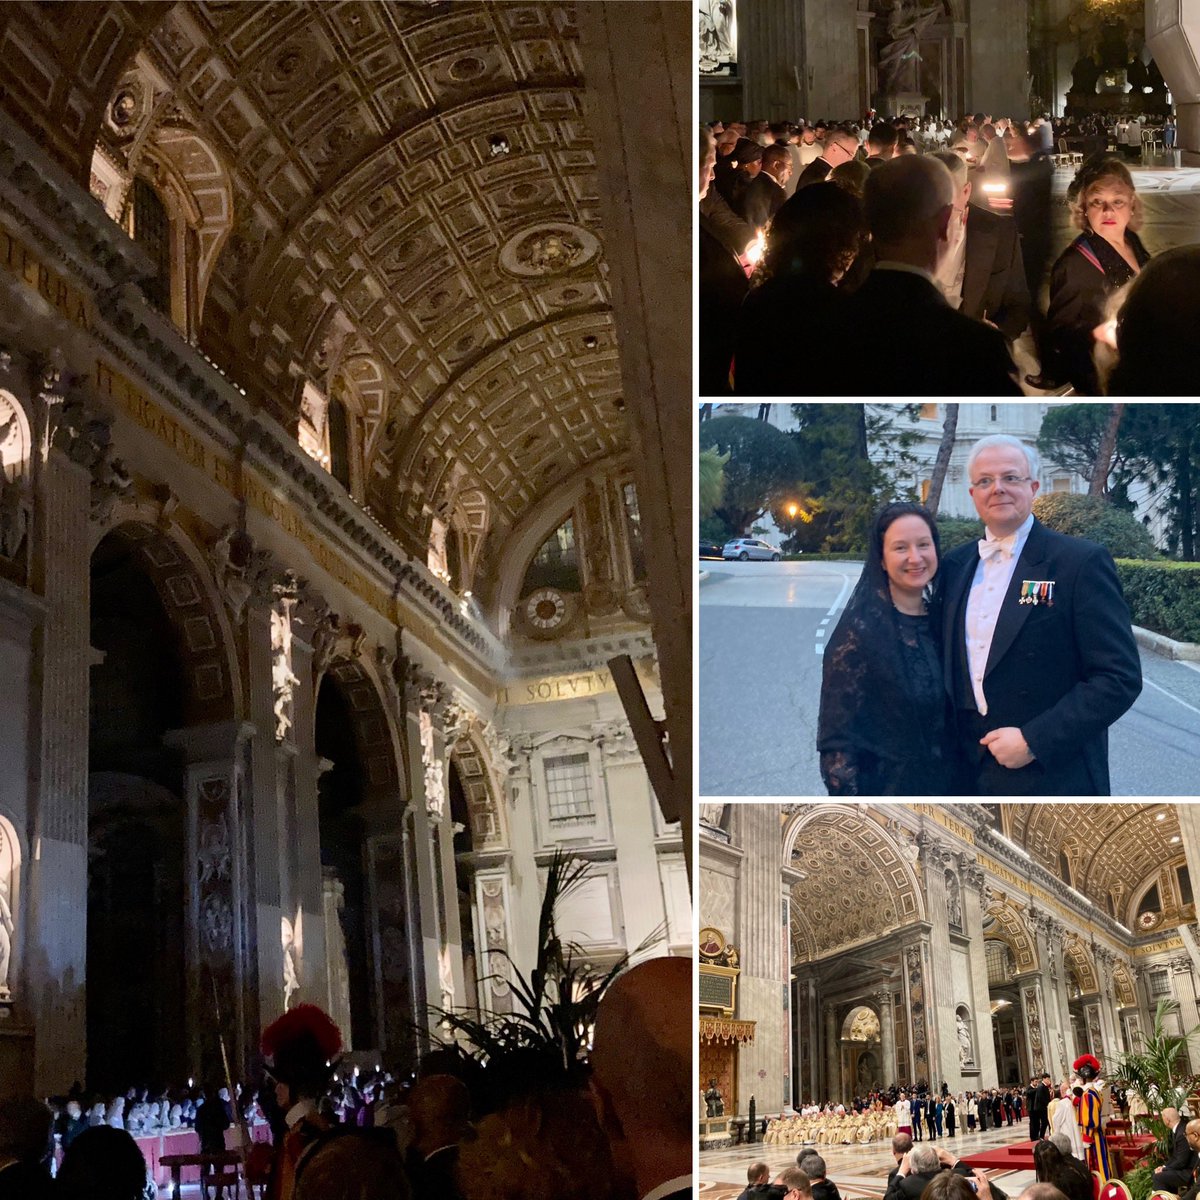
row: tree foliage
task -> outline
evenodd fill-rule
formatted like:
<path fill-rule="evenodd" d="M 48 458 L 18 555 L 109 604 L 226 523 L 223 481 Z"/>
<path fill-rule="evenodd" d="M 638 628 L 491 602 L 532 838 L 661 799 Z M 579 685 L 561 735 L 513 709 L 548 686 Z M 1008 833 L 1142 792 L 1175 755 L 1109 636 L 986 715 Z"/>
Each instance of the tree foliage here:
<path fill-rule="evenodd" d="M 701 517 L 708 517 L 721 502 L 725 486 L 724 468 L 729 459 L 729 454 L 722 455 L 713 447 L 699 451 L 699 507 Z"/>
<path fill-rule="evenodd" d="M 766 421 L 731 416 L 714 418 L 700 423 L 699 439 L 701 452 L 711 448 L 728 457 L 724 467 L 725 484 L 723 498 L 713 510 L 733 536 L 745 534 L 754 522 L 777 503 L 783 501 L 798 481 L 799 463 L 795 444 L 792 438 Z"/>
<path fill-rule="evenodd" d="M 917 405 L 796 404 L 792 410 L 800 428 L 791 434 L 799 450 L 801 487 L 797 491 L 804 500 L 796 517 L 778 522 L 788 536 L 785 549 L 822 552 L 863 551 L 871 522 L 878 506 L 892 499 L 915 499 L 910 479 L 915 459 L 909 449 L 920 437 L 915 425 L 918 411 Z"/>
<path fill-rule="evenodd" d="M 1037 440 L 1037 448 L 1044 458 L 1091 481 L 1109 420 L 1109 406 L 1093 403 L 1081 403 L 1050 407 L 1044 416 Z M 1119 458 L 1113 467 L 1120 468 Z"/>
<path fill-rule="evenodd" d="M 1127 406 L 1118 435 L 1118 452 L 1126 456 L 1125 474 L 1133 467 L 1164 491 L 1168 515 L 1168 540 L 1171 551 L 1188 561 L 1196 561 L 1200 535 L 1200 404 L 1171 404 L 1132 404 Z"/>
<path fill-rule="evenodd" d="M 1115 508 L 1105 500 L 1096 497 L 1061 493 L 1044 493 L 1035 499 L 1033 509 L 1035 516 L 1049 528 L 1068 535 L 1086 538 L 1104 545 L 1115 558 L 1152 559 L 1157 557 L 1157 550 L 1149 533 L 1132 514 Z"/>

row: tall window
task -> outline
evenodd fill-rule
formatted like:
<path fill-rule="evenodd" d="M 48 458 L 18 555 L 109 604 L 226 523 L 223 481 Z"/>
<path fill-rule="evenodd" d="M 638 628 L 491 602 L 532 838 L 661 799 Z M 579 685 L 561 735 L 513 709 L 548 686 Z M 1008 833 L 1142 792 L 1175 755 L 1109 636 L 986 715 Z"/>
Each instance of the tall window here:
<path fill-rule="evenodd" d="M 1168 970 L 1164 968 L 1158 968 L 1148 971 L 1148 986 L 1149 996 L 1152 1001 L 1171 995 L 1171 990 Z"/>
<path fill-rule="evenodd" d="M 133 184 L 131 216 L 132 220 L 131 235 L 135 241 L 147 254 L 155 265 L 156 273 L 145 285 L 146 298 L 162 313 L 170 316 L 170 220 L 165 207 L 152 185 L 141 177 L 135 177 Z"/>
<path fill-rule="evenodd" d="M 330 400 L 328 411 L 329 465 L 329 473 L 341 483 L 346 490 L 350 491 L 350 450 L 349 421 L 345 406 L 340 399 L 335 397 Z"/>
<path fill-rule="evenodd" d="M 568 591 L 579 591 L 581 586 L 573 520 L 569 517 L 543 544 L 531 562 L 524 579 L 523 595 L 539 587 L 549 586 Z"/>
<path fill-rule="evenodd" d="M 644 580 L 647 574 L 646 569 L 643 536 L 636 490 L 632 483 L 626 483 L 622 488 L 633 576 L 636 581 Z"/>
<path fill-rule="evenodd" d="M 989 987 L 1001 986 L 1010 982 L 1012 976 L 1011 963 L 1011 952 L 1006 943 L 997 939 L 987 939 L 985 943 L 985 958 Z"/>
<path fill-rule="evenodd" d="M 548 805 L 550 821 L 555 826 L 589 823 L 595 818 L 595 808 L 592 793 L 589 755 L 584 753 L 549 758 L 545 760 Z"/>
<path fill-rule="evenodd" d="M 1193 895 L 1190 877 L 1189 868 L 1185 865 L 1177 868 L 1176 871 L 1181 904 L 1185 905 L 1193 903 Z"/>

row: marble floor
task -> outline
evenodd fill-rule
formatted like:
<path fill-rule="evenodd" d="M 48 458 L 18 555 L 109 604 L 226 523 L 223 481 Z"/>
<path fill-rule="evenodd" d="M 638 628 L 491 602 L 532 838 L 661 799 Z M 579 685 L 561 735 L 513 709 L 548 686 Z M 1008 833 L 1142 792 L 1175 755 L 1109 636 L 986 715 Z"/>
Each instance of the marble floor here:
<path fill-rule="evenodd" d="M 760 1144 L 700 1152 L 697 1191 L 705 1200 L 733 1200 L 746 1185 L 746 1172 L 749 1165 L 758 1160 L 767 1162 L 774 1173 L 793 1163 L 800 1146 L 765 1145 Z M 884 1193 L 887 1177 L 895 1164 L 888 1140 L 861 1146 L 823 1147 L 820 1152 L 826 1163 L 828 1177 L 836 1184 L 844 1200 L 878 1200 Z M 937 1139 L 933 1144 L 962 1156 L 1028 1139 L 1028 1125 L 1027 1121 L 983 1133 L 958 1131 L 957 1137 Z M 1034 1178 L 1033 1171 L 987 1171 L 989 1178 L 995 1180 L 1011 1200 Z"/>

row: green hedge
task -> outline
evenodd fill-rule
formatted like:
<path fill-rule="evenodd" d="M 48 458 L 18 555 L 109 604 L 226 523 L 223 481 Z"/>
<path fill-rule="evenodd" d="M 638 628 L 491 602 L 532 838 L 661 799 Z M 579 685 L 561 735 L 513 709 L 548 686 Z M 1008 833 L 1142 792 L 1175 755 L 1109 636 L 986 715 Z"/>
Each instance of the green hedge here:
<path fill-rule="evenodd" d="M 1062 493 L 1048 493 L 1037 497 L 1033 505 L 1033 513 L 1046 527 L 1067 535 L 1085 538 L 1103 545 L 1114 557 L 1151 560 L 1157 555 L 1157 549 L 1149 533 L 1131 513 L 1114 507 L 1102 498 Z"/>
<path fill-rule="evenodd" d="M 1133 623 L 1179 641 L 1200 642 L 1200 563 L 1169 561 L 1152 562 L 1118 559 L 1117 567 L 1126 600 L 1130 608 Z"/>
<path fill-rule="evenodd" d="M 941 552 L 943 556 L 959 546 L 983 538 L 985 533 L 983 522 L 978 519 L 972 519 L 952 517 L 939 517 L 937 521 Z"/>
<path fill-rule="evenodd" d="M 865 555 L 861 552 L 848 552 L 843 553 L 823 552 L 785 553 L 782 557 L 786 561 L 832 561 L 865 562 Z"/>

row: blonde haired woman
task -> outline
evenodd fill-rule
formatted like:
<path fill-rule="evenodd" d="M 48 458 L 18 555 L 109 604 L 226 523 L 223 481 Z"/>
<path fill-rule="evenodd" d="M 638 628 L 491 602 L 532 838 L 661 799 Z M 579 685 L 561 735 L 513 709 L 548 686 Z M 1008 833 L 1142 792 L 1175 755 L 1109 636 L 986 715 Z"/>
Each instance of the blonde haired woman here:
<path fill-rule="evenodd" d="M 1150 256 L 1137 234 L 1143 220 L 1143 207 L 1128 168 L 1115 157 L 1086 162 L 1073 183 L 1072 219 L 1081 232 L 1059 257 L 1052 270 L 1042 382 L 1070 383 L 1077 394 L 1101 395 L 1093 353 L 1096 329 L 1107 320 L 1107 302 L 1112 293 L 1135 278 Z"/>

